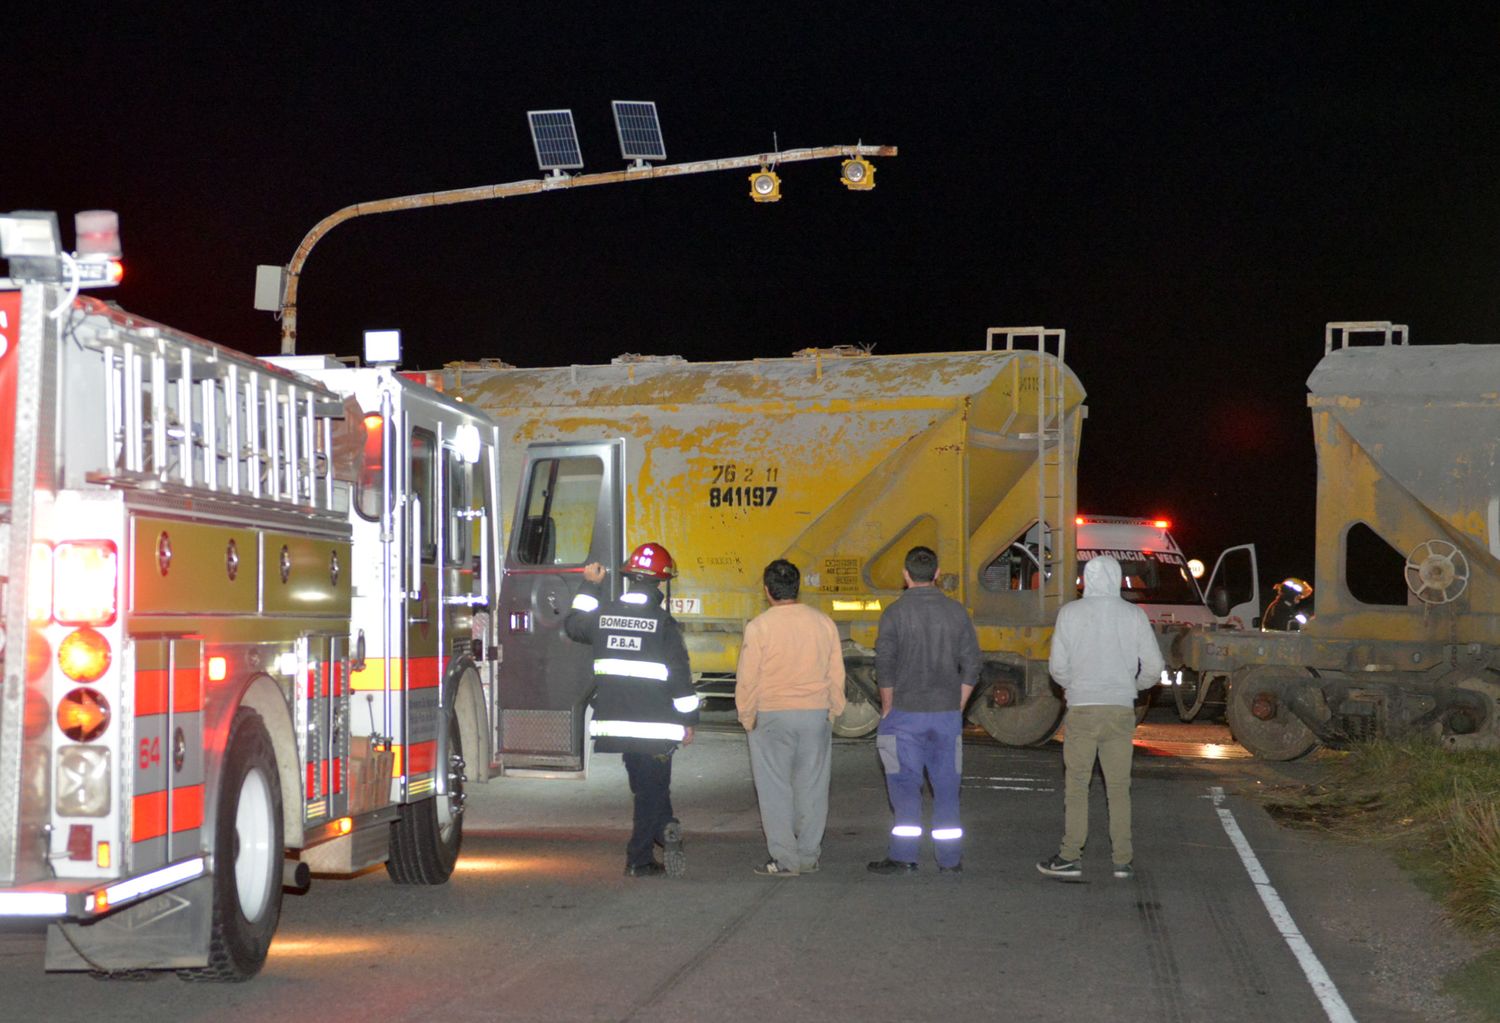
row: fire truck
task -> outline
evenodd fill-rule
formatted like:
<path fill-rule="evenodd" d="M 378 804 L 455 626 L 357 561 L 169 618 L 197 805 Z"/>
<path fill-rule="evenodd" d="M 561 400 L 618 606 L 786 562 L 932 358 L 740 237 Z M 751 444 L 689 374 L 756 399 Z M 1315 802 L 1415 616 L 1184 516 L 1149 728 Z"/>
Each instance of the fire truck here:
<path fill-rule="evenodd" d="M 465 785 L 489 776 L 494 645 L 489 613 L 498 576 L 496 427 L 481 413 L 402 376 L 393 365 L 352 366 L 325 359 L 258 360 L 79 294 L 78 287 L 112 283 L 118 235 L 101 239 L 80 214 L 78 254 L 62 252 L 53 214 L 0 215 L 0 244 L 11 274 L 0 286 L 0 507 L 5 645 L 0 700 L 0 917 L 47 920 L 46 968 L 112 974 L 169 969 L 190 980 L 244 980 L 261 969 L 278 922 L 283 888 L 305 887 L 312 874 L 346 875 L 383 863 L 396 884 L 438 885 L 450 877 L 461 843 Z"/>

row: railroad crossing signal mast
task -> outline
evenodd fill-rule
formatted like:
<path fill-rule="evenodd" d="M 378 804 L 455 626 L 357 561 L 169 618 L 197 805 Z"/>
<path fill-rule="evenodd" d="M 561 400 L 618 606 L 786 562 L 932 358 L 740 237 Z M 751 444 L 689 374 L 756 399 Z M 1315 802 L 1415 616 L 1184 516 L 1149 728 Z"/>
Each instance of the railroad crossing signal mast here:
<path fill-rule="evenodd" d="M 255 308 L 281 313 L 281 354 L 295 354 L 297 294 L 300 273 L 314 245 L 335 226 L 356 216 L 495 199 L 541 192 L 675 176 L 750 168 L 750 197 L 759 203 L 780 200 L 780 180 L 774 169 L 779 164 L 841 157 L 841 183 L 854 192 L 874 188 L 874 167 L 867 158 L 897 156 L 897 147 L 860 144 L 797 149 L 671 165 L 653 165 L 649 161 L 666 159 L 655 103 L 643 101 L 613 101 L 613 109 L 622 155 L 629 163 L 624 170 L 589 174 L 567 173 L 584 167 L 571 109 L 528 111 L 528 119 L 543 178 L 396 197 L 346 206 L 324 218 L 306 234 L 286 267 L 263 265 L 258 268 Z"/>

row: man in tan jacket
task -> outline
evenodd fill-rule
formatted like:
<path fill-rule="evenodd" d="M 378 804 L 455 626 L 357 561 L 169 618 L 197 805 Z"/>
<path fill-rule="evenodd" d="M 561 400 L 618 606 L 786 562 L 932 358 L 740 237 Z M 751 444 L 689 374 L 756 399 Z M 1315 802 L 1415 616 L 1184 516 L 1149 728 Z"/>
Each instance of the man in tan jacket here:
<path fill-rule="evenodd" d="M 837 627 L 828 616 L 797 601 L 801 575 L 793 563 L 780 558 L 766 566 L 762 580 L 771 607 L 746 625 L 737 671 L 736 700 L 738 718 L 747 731 L 752 768 L 769 858 L 754 871 L 765 876 L 787 877 L 817 871 L 827 816 L 831 766 L 831 721 L 845 709 L 844 669 Z"/>

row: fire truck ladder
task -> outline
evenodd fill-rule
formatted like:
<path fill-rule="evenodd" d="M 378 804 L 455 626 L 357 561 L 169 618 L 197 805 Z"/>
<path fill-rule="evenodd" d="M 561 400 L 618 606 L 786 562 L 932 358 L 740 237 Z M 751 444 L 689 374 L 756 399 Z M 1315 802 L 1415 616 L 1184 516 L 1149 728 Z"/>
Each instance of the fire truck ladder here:
<path fill-rule="evenodd" d="M 1066 409 L 1065 350 L 1066 330 L 1037 327 L 991 327 L 987 332 L 987 350 L 996 350 L 996 337 L 1004 337 L 1004 351 L 1020 351 L 1017 342 L 1034 339 L 1036 355 L 1035 401 L 1036 405 L 1037 525 L 1035 535 L 1037 561 L 1041 577 L 1037 590 L 1037 611 L 1044 619 L 1056 613 L 1067 597 L 1067 589 L 1074 584 L 1071 566 L 1075 555 L 1069 545 L 1070 472 L 1074 459 Z M 1012 361 L 1013 392 L 1018 402 L 1024 391 L 1021 358 Z M 1055 354 L 1048 351 L 1049 341 L 1055 344 Z"/>
<path fill-rule="evenodd" d="M 212 492 L 278 504 L 333 511 L 332 418 L 342 414 L 336 396 L 316 384 L 197 338 L 159 328 L 114 324 L 81 339 L 85 346 L 104 355 L 107 446 L 113 465 L 107 472 L 91 474 L 91 480 L 117 485 Z"/>

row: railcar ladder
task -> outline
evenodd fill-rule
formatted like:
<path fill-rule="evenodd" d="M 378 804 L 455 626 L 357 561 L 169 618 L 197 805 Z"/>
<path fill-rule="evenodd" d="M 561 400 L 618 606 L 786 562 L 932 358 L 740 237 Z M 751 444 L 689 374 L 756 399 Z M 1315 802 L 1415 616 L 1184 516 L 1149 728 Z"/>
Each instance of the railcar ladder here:
<path fill-rule="evenodd" d="M 1070 472 L 1075 462 L 1072 448 L 1075 442 L 1069 427 L 1066 399 L 1065 357 L 1066 330 L 1038 327 L 997 327 L 987 330 L 987 349 L 995 350 L 997 337 L 1003 337 L 1005 351 L 1021 351 L 1017 342 L 1034 341 L 1036 354 L 1035 431 L 1037 478 L 1037 501 L 1036 552 L 1041 576 L 1037 590 L 1037 613 L 1045 618 L 1056 612 L 1067 598 L 1068 589 L 1074 585 L 1070 514 Z M 1023 391 L 1020 358 L 1012 362 L 1014 400 L 1019 404 Z"/>
<path fill-rule="evenodd" d="M 101 353 L 105 361 L 105 430 L 112 464 L 106 471 L 90 475 L 94 481 L 126 486 L 184 488 L 325 510 L 333 510 L 332 425 L 334 395 L 311 382 L 200 340 L 158 328 L 109 325 L 81 339 L 85 346 Z"/>

